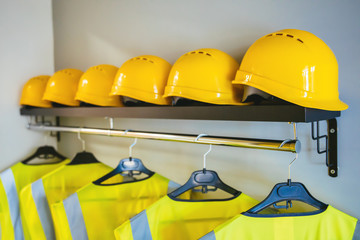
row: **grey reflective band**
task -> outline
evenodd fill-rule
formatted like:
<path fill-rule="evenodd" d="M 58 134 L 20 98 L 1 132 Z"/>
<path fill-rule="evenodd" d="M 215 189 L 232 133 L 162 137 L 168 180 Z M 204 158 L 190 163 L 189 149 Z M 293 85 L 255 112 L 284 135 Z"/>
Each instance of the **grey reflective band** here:
<path fill-rule="evenodd" d="M 168 185 L 168 189 L 167 193 L 171 193 L 172 192 L 181 186 L 181 185 L 172 181 L 169 181 Z"/>
<path fill-rule="evenodd" d="M 133 240 L 152 240 L 151 232 L 150 229 L 147 217 L 146 210 L 142 211 L 142 212 L 130 219 L 131 227 L 133 238 Z"/>
<path fill-rule="evenodd" d="M 213 230 L 212 232 L 210 232 L 204 236 L 199 239 L 200 240 L 216 240 L 215 234 Z"/>
<path fill-rule="evenodd" d="M 71 235 L 73 240 L 88 240 L 88 237 L 84 219 L 77 193 L 75 193 L 66 198 L 63 202 L 67 218 L 70 229 Z"/>
<path fill-rule="evenodd" d="M 12 225 L 14 230 L 14 239 L 19 240 L 23 240 L 24 238 L 22 224 L 20 216 L 19 199 L 15 182 L 14 176 L 12 171 L 10 168 L 0 173 L 0 177 L 5 191 L 8 203 Z"/>
<path fill-rule="evenodd" d="M 360 240 L 360 224 L 359 220 L 358 220 L 356 225 L 352 240 Z"/>
<path fill-rule="evenodd" d="M 45 235 L 47 240 L 50 240 L 55 239 L 55 236 L 53 224 L 51 215 L 50 210 L 45 192 L 42 179 L 40 179 L 31 184 L 33 200 L 34 200 L 40 221 Z"/>

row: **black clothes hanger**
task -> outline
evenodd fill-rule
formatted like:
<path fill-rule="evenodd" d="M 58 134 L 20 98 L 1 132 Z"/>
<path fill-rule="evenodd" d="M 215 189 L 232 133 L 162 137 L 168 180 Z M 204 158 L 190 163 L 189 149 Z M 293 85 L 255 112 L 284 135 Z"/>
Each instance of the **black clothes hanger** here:
<path fill-rule="evenodd" d="M 82 142 L 82 146 L 83 150 L 82 152 L 77 153 L 70 163 L 66 164 L 69 165 L 88 164 L 91 163 L 99 163 L 99 162 L 93 154 L 85 151 L 85 140 L 81 138 L 80 133 L 80 129 L 78 132 L 78 139 Z"/>
<path fill-rule="evenodd" d="M 52 159 L 57 158 L 60 160 L 56 162 L 52 162 L 50 163 L 55 163 L 60 162 L 66 159 L 66 157 L 57 152 L 54 147 L 46 145 L 38 148 L 35 153 L 30 156 L 24 160 L 23 159 L 22 163 L 26 164 L 32 160 L 36 158 L 45 159 Z M 43 162 L 42 164 L 44 164 Z"/>
<path fill-rule="evenodd" d="M 188 181 L 183 185 L 177 189 L 167 195 L 171 197 L 175 198 L 179 196 L 185 192 L 191 189 L 194 191 L 200 191 L 204 193 L 206 193 L 209 191 L 216 191 L 218 188 L 222 190 L 235 196 L 239 195 L 241 192 L 229 186 L 223 182 L 221 180 L 216 172 L 211 170 L 207 170 L 204 168 L 203 170 L 199 170 L 192 173 Z M 201 190 L 197 190 L 193 188 L 198 187 L 201 186 Z M 215 188 L 208 188 L 208 186 L 211 186 Z"/>
<path fill-rule="evenodd" d="M 286 182 L 276 184 L 268 196 L 260 203 L 246 212 L 249 213 L 256 214 L 268 207 L 272 205 L 276 208 L 285 208 L 287 209 L 292 207 L 292 200 L 297 200 L 308 204 L 321 210 L 326 209 L 328 205 L 318 200 L 313 197 L 302 183 L 298 182 L 291 182 L 291 179 L 287 179 L 289 180 Z M 286 205 L 282 206 L 276 205 L 276 203 L 286 201 Z"/>
<path fill-rule="evenodd" d="M 69 165 L 85 164 L 94 163 L 99 163 L 99 162 L 93 154 L 89 152 L 84 151 L 82 152 L 77 153 L 70 163 L 66 164 Z"/>
<path fill-rule="evenodd" d="M 136 158 L 129 157 L 129 158 L 122 159 L 119 163 L 116 168 L 104 176 L 93 182 L 94 184 L 101 185 L 113 185 L 111 184 L 101 184 L 105 181 L 109 179 L 118 174 L 127 176 L 131 177 L 135 175 L 139 175 L 142 173 L 146 174 L 150 177 L 155 173 L 150 170 L 146 168 L 140 159 Z"/>

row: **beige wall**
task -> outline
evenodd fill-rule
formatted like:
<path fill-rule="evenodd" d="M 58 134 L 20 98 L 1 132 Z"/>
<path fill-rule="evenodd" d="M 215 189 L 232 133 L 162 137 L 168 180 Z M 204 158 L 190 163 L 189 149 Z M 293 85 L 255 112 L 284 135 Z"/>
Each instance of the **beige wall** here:
<path fill-rule="evenodd" d="M 42 74 L 52 74 L 54 69 L 53 32 L 51 1 L 43 0 L 0 0 L 0 98 L 0 148 L 1 154 L 0 167 L 0 171 L 10 166 L 15 162 L 23 159 L 30 154 L 40 145 L 44 144 L 46 139 L 42 133 L 31 132 L 25 128 L 26 118 L 20 116 L 18 103 L 23 85 L 29 78 Z M 52 139 L 48 138 L 48 144 L 54 143 Z"/>
<path fill-rule="evenodd" d="M 299 158 L 292 168 L 292 180 L 303 182 L 314 196 L 360 219 L 360 188 L 356 186 L 360 179 L 359 175 L 360 163 L 357 154 L 358 144 L 360 108 L 359 80 L 360 70 L 360 14 L 360 5 L 358 1 L 284 1 L 229 1 L 201 0 L 165 1 L 69 0 L 53 1 L 55 44 L 55 64 L 56 70 L 68 67 L 78 68 L 84 70 L 91 66 L 105 63 L 119 66 L 131 57 L 144 54 L 153 54 L 164 58 L 173 64 L 177 58 L 188 51 L 206 47 L 217 48 L 230 54 L 240 62 L 246 50 L 258 38 L 273 31 L 285 28 L 296 28 L 310 31 L 324 40 L 333 49 L 339 64 L 339 90 L 341 99 L 351 106 L 338 120 L 339 125 L 338 152 L 340 169 L 338 178 L 330 178 L 325 167 L 325 156 L 316 154 L 316 144 L 311 139 L 310 124 L 299 124 L 298 134 L 302 144 L 302 151 Z M 288 163 L 295 157 L 288 153 L 215 146 L 208 156 L 208 168 L 216 170 L 225 182 L 262 201 L 275 183 L 286 180 Z M 187 133 L 192 134 L 206 133 L 211 135 L 282 139 L 292 137 L 292 128 L 286 123 L 165 120 L 134 119 L 115 119 L 115 128 L 153 131 Z M 202 156 L 207 150 L 207 146 L 180 143 L 140 140 L 134 148 L 134 156 L 141 158 L 148 167 L 180 183 L 184 183 L 192 171 L 202 168 Z M 92 136 L 85 136 L 88 150 L 93 152 L 100 160 L 114 167 L 121 158 L 128 156 L 128 147 L 133 140 L 127 139 Z M 81 145 L 74 134 L 63 134 L 59 149 L 71 157 L 81 149 Z M 63 124 L 108 127 L 108 120 L 98 118 L 90 119 L 62 119 Z"/>

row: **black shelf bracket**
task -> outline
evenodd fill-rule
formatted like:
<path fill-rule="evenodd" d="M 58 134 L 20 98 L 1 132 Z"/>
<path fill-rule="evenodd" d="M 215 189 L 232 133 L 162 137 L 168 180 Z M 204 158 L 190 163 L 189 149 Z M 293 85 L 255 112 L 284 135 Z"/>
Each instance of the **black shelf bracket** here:
<path fill-rule="evenodd" d="M 312 139 L 317 141 L 317 150 L 318 154 L 324 154 L 325 152 L 326 160 L 326 165 L 328 168 L 328 175 L 332 177 L 337 177 L 338 175 L 338 171 L 337 148 L 337 122 L 336 118 L 331 119 L 327 120 L 327 134 L 325 135 L 320 135 L 319 125 L 319 121 L 311 122 L 312 134 Z M 325 139 L 325 149 L 321 150 L 320 143 L 321 139 Z M 316 122 L 316 133 L 314 133 L 314 126 Z"/>

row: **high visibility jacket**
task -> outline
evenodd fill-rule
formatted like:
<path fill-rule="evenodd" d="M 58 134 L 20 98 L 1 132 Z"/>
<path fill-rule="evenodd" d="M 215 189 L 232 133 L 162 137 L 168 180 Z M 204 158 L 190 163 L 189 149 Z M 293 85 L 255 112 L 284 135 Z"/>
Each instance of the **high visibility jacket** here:
<path fill-rule="evenodd" d="M 20 206 L 24 214 L 24 220 L 26 223 L 31 240 L 40 240 L 44 239 L 51 240 L 55 239 L 54 229 L 51 212 L 49 206 L 54 203 L 65 199 L 81 187 L 111 171 L 113 168 L 101 163 L 86 163 L 88 164 L 65 165 L 48 174 L 31 184 L 26 186 L 20 193 Z"/>
<path fill-rule="evenodd" d="M 233 239 L 256 240 L 302 240 L 306 239 L 327 240 L 360 240 L 360 224 L 358 220 L 328 205 L 327 210 L 311 214 L 308 213 L 302 216 L 293 216 L 257 215 L 245 213 L 239 215 L 214 229 L 214 230 L 200 239 L 202 240 L 222 240 Z"/>
<path fill-rule="evenodd" d="M 112 185 L 96 185 L 92 183 L 81 189 L 63 201 L 52 205 L 54 215 L 53 216 L 56 223 L 56 239 L 61 240 L 97 240 L 108 240 L 115 239 L 114 233 L 114 229 L 130 218 L 134 216 L 166 194 L 176 189 L 179 185 L 156 173 L 155 172 L 152 176 L 138 181 L 128 182 Z"/>
<path fill-rule="evenodd" d="M 29 239 L 27 232 L 23 232 L 23 216 L 21 216 L 19 204 L 19 192 L 27 185 L 35 181 L 44 175 L 61 166 L 69 162 L 69 160 L 65 160 L 57 163 L 39 164 L 25 164 L 21 162 L 18 163 L 0 173 L 0 215 L 1 237 L 2 240 L 16 240 Z"/>
<path fill-rule="evenodd" d="M 139 214 L 127 221 L 114 231 L 117 240 L 169 240 L 188 240 L 197 239 L 213 229 L 220 224 L 240 213 L 247 210 L 259 202 L 243 193 L 239 195 L 227 200 L 210 200 L 198 201 L 171 199 L 168 195 L 162 198 L 143 211 Z"/>

